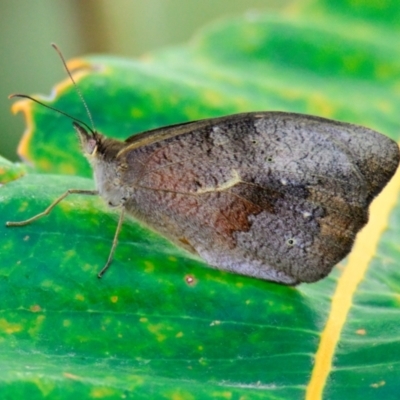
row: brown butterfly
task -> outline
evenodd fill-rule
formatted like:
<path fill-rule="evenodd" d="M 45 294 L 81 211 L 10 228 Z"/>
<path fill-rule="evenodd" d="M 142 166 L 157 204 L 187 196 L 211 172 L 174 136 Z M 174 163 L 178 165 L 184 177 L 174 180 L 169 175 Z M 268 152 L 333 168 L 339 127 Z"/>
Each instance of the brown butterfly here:
<path fill-rule="evenodd" d="M 368 128 L 307 115 L 279 112 L 253 112 L 174 125 L 145 132 L 122 141 L 108 138 L 76 119 L 73 124 L 78 133 L 83 151 L 93 168 L 97 190 L 89 191 L 72 189 L 62 195 L 41 214 L 22 222 L 7 222 L 8 226 L 25 225 L 49 213 L 54 206 L 71 193 L 98 194 L 111 206 L 121 210 L 118 226 L 107 263 L 97 276 L 101 277 L 110 265 L 125 214 L 129 215 L 183 248 L 198 255 L 214 268 L 290 285 L 316 281 L 326 276 L 336 264 L 350 252 L 357 233 L 368 221 L 368 207 L 372 200 L 384 187 L 396 171 L 400 158 L 398 146 L 394 141 Z"/>

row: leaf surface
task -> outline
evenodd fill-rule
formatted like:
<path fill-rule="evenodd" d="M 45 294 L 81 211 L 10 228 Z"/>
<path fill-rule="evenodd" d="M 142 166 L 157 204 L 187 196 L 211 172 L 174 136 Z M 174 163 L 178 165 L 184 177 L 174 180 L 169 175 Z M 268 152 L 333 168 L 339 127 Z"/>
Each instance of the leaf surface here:
<path fill-rule="evenodd" d="M 70 195 L 46 217 L 22 228 L 5 228 L 5 221 L 22 220 L 42 211 L 68 188 L 94 188 L 89 167 L 80 150 L 69 120 L 29 101 L 15 104 L 15 109 L 25 111 L 30 129 L 20 145 L 20 154 L 34 165 L 34 171 L 20 179 L 8 178 L 7 172 L 19 169 L 11 164 L 3 171 L 1 183 L 12 181 L 0 188 L 1 225 L 0 314 L 0 392 L 6 397 L 30 396 L 34 398 L 160 398 L 183 399 L 217 398 L 264 399 L 313 398 L 396 399 L 400 390 L 399 299 L 400 208 L 397 202 L 400 180 L 397 175 L 371 210 L 371 221 L 357 242 L 347 263 L 341 263 L 326 280 L 293 288 L 213 270 L 130 219 L 124 224 L 113 265 L 102 280 L 95 278 L 108 256 L 118 217 L 96 197 Z M 165 50 L 138 61 L 107 57 L 87 57 L 70 63 L 94 118 L 96 128 L 107 136 L 123 139 L 138 132 L 165 125 L 238 112 L 261 110 L 282 110 L 308 113 L 365 125 L 399 140 L 399 69 L 398 43 L 387 12 L 388 27 L 369 19 L 343 15 L 344 0 L 330 16 L 328 2 L 312 10 L 322 18 L 315 20 L 305 14 L 254 15 L 221 22 L 201 32 L 189 45 Z M 70 83 L 59 84 L 49 104 L 87 122 L 87 117 Z"/>

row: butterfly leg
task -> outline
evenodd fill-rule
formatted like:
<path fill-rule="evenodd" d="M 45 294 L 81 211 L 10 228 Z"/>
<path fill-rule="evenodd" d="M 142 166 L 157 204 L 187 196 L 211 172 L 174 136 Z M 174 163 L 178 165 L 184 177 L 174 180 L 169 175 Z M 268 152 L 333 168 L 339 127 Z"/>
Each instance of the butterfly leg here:
<path fill-rule="evenodd" d="M 17 222 L 13 222 L 9 221 L 5 223 L 7 227 L 13 227 L 24 226 L 29 224 L 39 219 L 44 216 L 48 215 L 52 211 L 54 207 L 70 194 L 94 195 L 99 195 L 98 190 L 72 189 L 69 189 L 59 197 L 47 208 L 42 212 L 26 220 Z"/>
<path fill-rule="evenodd" d="M 119 219 L 116 231 L 113 240 L 111 249 L 109 255 L 108 259 L 105 265 L 98 274 L 98 278 L 102 278 L 104 274 L 109 267 L 113 259 L 113 257 L 118 241 L 118 237 L 123 223 L 125 212 L 125 208 L 123 207 L 119 217 Z"/>

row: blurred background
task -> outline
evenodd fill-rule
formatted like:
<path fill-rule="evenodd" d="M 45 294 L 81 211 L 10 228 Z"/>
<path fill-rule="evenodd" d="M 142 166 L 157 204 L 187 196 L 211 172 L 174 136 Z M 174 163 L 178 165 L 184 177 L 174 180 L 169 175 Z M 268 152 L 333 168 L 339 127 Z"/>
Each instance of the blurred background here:
<path fill-rule="evenodd" d="M 182 44 L 190 40 L 200 28 L 220 18 L 250 12 L 255 9 L 268 12 L 274 12 L 288 7 L 295 2 L 291 0 L 147 0 L 71 0 L 65 1 L 43 0 L 2 0 L 0 18 L 0 43 L 1 47 L 0 70 L 0 118 L 1 122 L 0 141 L 0 155 L 12 160 L 18 160 L 16 148 L 24 129 L 24 122 L 22 114 L 12 115 L 10 109 L 12 102 L 6 97 L 12 93 L 37 94 L 49 94 L 53 85 L 66 77 L 58 56 L 50 46 L 51 41 L 57 43 L 67 59 L 89 53 L 106 53 L 130 57 L 138 57 L 150 51 L 166 46 Z"/>

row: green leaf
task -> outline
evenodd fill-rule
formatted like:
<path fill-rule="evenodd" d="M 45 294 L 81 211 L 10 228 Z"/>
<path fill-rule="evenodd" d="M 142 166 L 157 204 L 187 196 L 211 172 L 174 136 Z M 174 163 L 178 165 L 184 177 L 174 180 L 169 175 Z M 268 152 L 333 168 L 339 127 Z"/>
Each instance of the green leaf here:
<path fill-rule="evenodd" d="M 329 294 L 333 290 L 335 279 L 330 277 L 315 288 L 307 288 L 320 299 L 313 304 L 308 296 L 296 289 L 213 270 L 190 258 L 182 251 L 131 221 L 124 225 L 114 262 L 102 280 L 97 279 L 96 274 L 107 258 L 117 221 L 98 198 L 71 195 L 46 218 L 21 228 L 0 226 L 3 246 L 0 294 L 3 310 L 0 326 L 3 334 L 0 344 L 2 369 L 7 371 L 1 383 L 17 381 L 35 386 L 46 382 L 55 394 L 76 381 L 82 383 L 74 389 L 81 396 L 88 396 L 94 391 L 112 392 L 116 396 L 129 389 L 148 398 L 155 389 L 160 397 L 172 397 L 182 392 L 203 393 L 205 397 L 222 397 L 226 391 L 238 396 L 244 394 L 263 398 L 262 389 L 271 387 L 281 397 L 298 397 L 309 373 L 322 322 L 320 315 L 329 305 Z M 14 221 L 37 214 L 69 187 L 92 189 L 92 181 L 82 178 L 59 176 L 30 175 L 4 187 L 1 192 L 3 213 Z M 39 194 L 37 187 L 47 187 Z"/>
<path fill-rule="evenodd" d="M 400 207 L 395 205 L 400 187 L 400 178 L 396 176 L 371 210 L 371 222 L 361 233 L 346 266 L 339 265 L 325 281 L 291 288 L 211 269 L 130 219 L 124 224 L 114 262 L 102 281 L 95 278 L 108 256 L 118 217 L 96 197 L 72 195 L 59 204 L 49 215 L 25 227 L 5 227 L 5 221 L 20 221 L 39 213 L 69 188 L 93 189 L 90 170 L 80 151 L 69 120 L 31 102 L 20 102 L 14 107 L 26 112 L 31 127 L 20 147 L 20 153 L 34 165 L 36 171 L 1 187 L 1 241 L 0 290 L 2 309 L 0 319 L 0 392 L 4 397 L 63 398 L 149 398 L 194 399 L 207 398 L 276 399 L 327 398 L 397 399 L 400 387 L 398 327 L 400 277 L 398 272 Z M 309 113 L 366 125 L 399 139 L 399 73 L 398 41 L 389 29 L 353 17 L 339 17 L 340 8 L 330 17 L 325 5 L 314 10 L 323 16 L 317 21 L 301 15 L 254 15 L 221 22 L 201 32 L 190 45 L 164 50 L 140 62 L 108 57 L 88 57 L 71 64 L 99 131 L 111 137 L 125 138 L 134 133 L 163 125 L 243 111 L 275 109 Z M 55 97 L 46 103 L 87 122 L 87 116 L 70 83 L 58 85 Z"/>
<path fill-rule="evenodd" d="M 13 163 L 7 160 L 2 157 L 0 157 L 0 184 L 4 184 L 11 181 L 19 178 L 25 174 L 27 169 L 25 165 L 17 163 Z"/>

